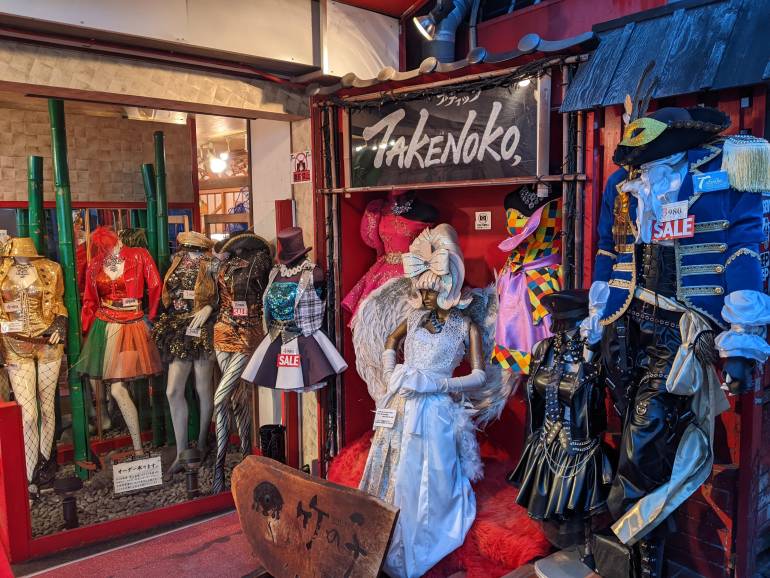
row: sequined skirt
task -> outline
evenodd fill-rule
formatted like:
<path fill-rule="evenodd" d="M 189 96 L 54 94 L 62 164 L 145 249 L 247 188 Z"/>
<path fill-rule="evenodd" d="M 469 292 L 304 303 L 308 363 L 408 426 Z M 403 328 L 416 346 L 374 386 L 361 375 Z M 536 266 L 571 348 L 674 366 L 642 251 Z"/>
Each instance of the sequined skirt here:
<path fill-rule="evenodd" d="M 201 328 L 200 337 L 193 337 L 185 334 L 193 316 L 189 313 L 175 313 L 167 312 L 160 315 L 152 330 L 152 337 L 156 344 L 164 362 L 168 363 L 176 358 L 184 360 L 193 360 L 209 358 L 213 353 L 213 315 Z"/>

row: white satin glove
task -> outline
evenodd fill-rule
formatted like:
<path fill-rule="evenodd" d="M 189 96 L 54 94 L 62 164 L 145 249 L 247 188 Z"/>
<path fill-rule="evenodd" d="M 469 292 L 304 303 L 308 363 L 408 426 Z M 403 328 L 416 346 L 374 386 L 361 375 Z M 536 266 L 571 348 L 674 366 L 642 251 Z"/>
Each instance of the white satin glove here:
<path fill-rule="evenodd" d="M 443 378 L 439 381 L 426 383 L 417 383 L 412 386 L 405 385 L 399 391 L 399 395 L 408 399 L 420 394 L 445 393 L 463 393 L 480 389 L 486 381 L 486 374 L 484 370 L 480 369 L 473 369 L 471 373 L 464 376 L 449 378 Z"/>
<path fill-rule="evenodd" d="M 188 327 L 188 329 L 192 329 L 194 330 L 200 328 L 207 320 L 213 311 L 213 307 L 210 305 L 205 305 L 197 312 L 193 316 L 191 322 Z"/>
<path fill-rule="evenodd" d="M 386 386 L 388 385 L 394 369 L 396 365 L 396 359 L 397 355 L 395 350 L 391 349 L 385 349 L 381 356 L 383 377 L 385 382 Z"/>

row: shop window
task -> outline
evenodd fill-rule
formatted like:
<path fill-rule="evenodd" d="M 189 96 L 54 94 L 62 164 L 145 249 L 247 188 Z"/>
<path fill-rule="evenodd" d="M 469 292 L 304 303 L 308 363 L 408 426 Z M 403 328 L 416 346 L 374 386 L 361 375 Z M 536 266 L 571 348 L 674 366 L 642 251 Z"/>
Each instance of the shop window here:
<path fill-rule="evenodd" d="M 543 0 L 487 0 L 482 2 L 481 7 L 481 11 L 479 21 L 487 21 L 524 8 L 540 3 Z"/>

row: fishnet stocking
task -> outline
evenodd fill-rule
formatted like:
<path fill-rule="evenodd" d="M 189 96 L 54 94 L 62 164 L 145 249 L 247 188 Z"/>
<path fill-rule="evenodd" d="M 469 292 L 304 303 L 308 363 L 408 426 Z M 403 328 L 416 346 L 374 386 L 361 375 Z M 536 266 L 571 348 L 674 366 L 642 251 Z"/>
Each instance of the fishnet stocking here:
<path fill-rule="evenodd" d="M 37 363 L 37 371 L 34 359 L 20 359 L 6 368 L 17 403 L 21 406 L 24 436 L 27 479 L 31 481 L 40 453 L 47 459 L 50 458 L 55 429 L 55 394 L 61 362 L 61 358 L 54 361 L 41 361 Z M 41 413 L 38 416 L 38 399 Z"/>

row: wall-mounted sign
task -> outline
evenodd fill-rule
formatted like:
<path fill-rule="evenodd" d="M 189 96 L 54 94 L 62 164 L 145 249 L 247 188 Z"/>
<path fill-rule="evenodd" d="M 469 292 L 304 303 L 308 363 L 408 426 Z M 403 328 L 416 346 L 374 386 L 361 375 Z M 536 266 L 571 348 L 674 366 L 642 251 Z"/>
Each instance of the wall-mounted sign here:
<path fill-rule="evenodd" d="M 113 465 L 114 494 L 120 494 L 149 488 L 163 486 L 161 460 L 160 456 L 156 456 L 143 459 L 139 459 L 121 463 L 117 463 Z"/>
<path fill-rule="evenodd" d="M 508 88 L 500 87 L 468 93 L 434 95 L 430 99 L 408 100 L 350 111 L 351 187 L 369 187 L 504 178 L 536 175 L 537 123 L 536 82 L 525 82 Z"/>
<path fill-rule="evenodd" d="M 302 183 L 311 181 L 311 152 L 307 151 L 295 153 L 291 154 L 291 173 L 292 171 L 291 183 L 294 184 Z"/>

